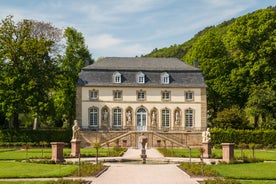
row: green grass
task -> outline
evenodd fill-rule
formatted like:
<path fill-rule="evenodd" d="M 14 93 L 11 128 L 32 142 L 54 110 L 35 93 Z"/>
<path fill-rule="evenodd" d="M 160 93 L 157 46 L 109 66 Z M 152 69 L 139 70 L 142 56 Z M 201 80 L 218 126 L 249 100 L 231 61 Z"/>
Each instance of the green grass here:
<path fill-rule="evenodd" d="M 20 180 L 20 184 L 49 184 L 53 182 L 54 181 L 21 181 Z M 19 182 L 17 181 L 1 181 L 1 184 L 16 184 L 14 183 L 18 184 Z"/>
<path fill-rule="evenodd" d="M 72 175 L 70 174 L 78 168 L 78 166 L 76 165 L 72 165 L 52 164 L 48 164 L 28 163 L 9 161 L 0 161 L 0 178 L 28 178 L 35 177 L 33 178 L 48 177 L 60 177 Z"/>
<path fill-rule="evenodd" d="M 276 163 L 274 162 L 266 162 L 264 163 L 260 163 L 240 164 L 227 164 L 211 165 L 211 168 L 217 171 L 219 175 L 224 177 L 227 178 L 237 179 L 250 180 L 276 180 Z"/>
<path fill-rule="evenodd" d="M 274 180 L 275 181 L 271 180 L 241 180 L 241 182 L 240 180 L 241 184 L 276 184 L 276 181 Z"/>
<path fill-rule="evenodd" d="M 189 157 L 190 153 L 190 150 L 188 149 L 174 149 L 168 148 L 170 149 L 166 148 L 168 149 L 161 148 L 157 148 L 158 151 L 166 157 Z M 194 158 L 198 158 L 200 157 L 200 153 L 198 149 L 191 149 L 191 157 Z"/>
<path fill-rule="evenodd" d="M 167 157 L 189 157 L 189 149 L 175 149 L 167 148 L 165 151 L 164 148 L 158 148 L 158 151 Z M 258 149 L 256 150 L 255 151 L 255 158 L 263 160 L 276 161 L 276 150 L 266 150 Z M 214 158 L 222 158 L 222 150 L 220 149 L 212 149 L 212 155 L 216 157 Z M 200 156 L 200 154 L 199 149 L 192 149 L 191 152 L 193 158 L 199 158 Z M 244 157 L 252 158 L 252 150 L 248 149 L 244 149 L 246 150 L 243 150 Z M 235 157 L 241 157 L 241 150 L 237 149 L 235 149 L 234 152 Z"/>
<path fill-rule="evenodd" d="M 43 149 L 36 148 L 34 149 L 27 149 L 29 150 L 23 149 L 0 149 L 0 160 L 23 160 L 33 158 L 51 158 L 51 154 L 52 154 L 51 148 Z M 117 152 L 114 148 L 108 149 L 102 148 L 100 149 L 99 150 L 99 157 L 115 156 L 119 156 L 120 155 L 126 150 L 120 148 Z M 91 157 L 95 157 L 96 155 L 96 149 L 94 148 L 83 148 L 82 150 L 81 148 L 81 153 L 82 157 L 87 156 Z M 64 153 L 64 157 L 69 157 L 72 150 L 68 148 L 64 148 L 63 153 Z"/>

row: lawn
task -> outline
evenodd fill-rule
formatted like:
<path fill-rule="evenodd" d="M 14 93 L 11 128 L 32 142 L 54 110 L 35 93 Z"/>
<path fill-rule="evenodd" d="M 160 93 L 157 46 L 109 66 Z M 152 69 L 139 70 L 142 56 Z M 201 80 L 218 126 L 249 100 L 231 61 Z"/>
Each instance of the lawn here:
<path fill-rule="evenodd" d="M 68 176 L 74 171 L 79 167 L 76 165 L 72 165 L 52 164 L 45 164 L 31 163 L 27 163 L 11 161 L 0 161 L 0 178 L 26 178 L 33 177 L 37 178 L 44 177 L 59 177 Z"/>
<path fill-rule="evenodd" d="M 225 164 L 211 165 L 211 168 L 217 171 L 219 175 L 224 177 L 227 178 L 237 179 L 250 180 L 276 180 L 276 162 L 266 162 L 262 163 L 258 163 L 238 164 Z"/>
<path fill-rule="evenodd" d="M 168 148 L 165 150 L 162 148 L 158 148 L 158 151 L 167 157 L 189 157 L 189 149 L 174 149 Z M 255 156 L 255 158 L 265 160 L 276 161 L 276 150 L 268 150 L 256 149 L 254 154 Z M 220 149 L 212 149 L 212 156 L 215 156 L 215 158 L 222 158 L 222 150 Z M 199 149 L 191 149 L 191 156 L 194 158 L 199 158 L 200 156 L 200 154 Z M 248 149 L 244 149 L 243 152 L 244 156 L 250 158 L 252 157 L 252 150 Z M 241 157 L 241 150 L 237 149 L 235 149 L 234 152 L 235 157 Z"/>
<path fill-rule="evenodd" d="M 29 150 L 23 149 L 0 149 L 0 160 L 21 160 L 33 158 L 46 158 L 50 159 L 52 153 L 51 148 L 43 149 L 36 148 L 34 149 L 27 149 Z M 118 151 L 112 148 L 110 149 L 101 148 L 100 150 L 99 148 L 99 155 L 100 157 L 113 156 L 118 156 L 124 152 L 124 150 L 122 149 Z M 82 150 L 81 148 L 81 153 L 82 157 L 86 156 L 95 157 L 96 155 L 96 149 L 94 148 L 83 148 Z M 68 148 L 64 148 L 63 152 L 65 157 L 69 157 L 71 152 L 71 149 Z"/>

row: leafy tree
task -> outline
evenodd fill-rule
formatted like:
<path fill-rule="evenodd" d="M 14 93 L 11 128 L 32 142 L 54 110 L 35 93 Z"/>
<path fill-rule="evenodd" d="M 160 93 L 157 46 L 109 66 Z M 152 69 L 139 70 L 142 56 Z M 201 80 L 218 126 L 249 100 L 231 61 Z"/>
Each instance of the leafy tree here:
<path fill-rule="evenodd" d="M 0 85 L 0 98 L 1 108 L 5 116 L 11 123 L 15 127 L 19 127 L 18 116 L 19 113 L 30 113 L 40 115 L 45 117 L 49 109 L 49 90 L 53 87 L 56 68 L 56 61 L 51 56 L 54 47 L 54 43 L 59 40 L 58 29 L 55 28 L 48 24 L 31 20 L 23 20 L 17 23 L 12 20 L 13 16 L 7 16 L 0 24 L 0 67 L 1 71 L 0 78 L 1 78 Z M 38 25 L 45 25 L 44 29 L 38 29 Z M 53 31 L 56 35 L 52 35 Z"/>
<path fill-rule="evenodd" d="M 226 108 L 223 110 L 217 113 L 217 117 L 213 120 L 214 124 L 215 127 L 224 128 L 229 128 L 242 129 L 247 128 L 249 127 L 249 123 L 247 119 L 244 111 L 237 106 L 233 106 L 232 108 Z"/>
<path fill-rule="evenodd" d="M 251 92 L 246 105 L 246 111 L 248 115 L 254 117 L 254 127 L 257 128 L 260 126 L 264 128 L 271 128 L 275 127 L 275 125 L 271 123 L 275 123 L 272 118 L 276 118 L 276 94 L 275 90 L 272 89 L 272 87 L 265 84 L 261 85 L 259 85 L 252 88 L 252 92 Z M 260 123 L 260 119 L 262 120 Z"/>
<path fill-rule="evenodd" d="M 76 105 L 76 85 L 78 77 L 78 74 L 82 68 L 86 65 L 94 63 L 93 61 L 86 45 L 85 46 L 85 41 L 83 35 L 79 32 L 73 28 L 69 27 L 65 29 L 64 36 L 66 40 L 66 48 L 65 55 L 60 58 L 61 65 L 60 68 L 60 74 L 58 77 L 57 83 L 58 83 L 56 91 L 54 95 L 55 103 L 56 115 L 56 119 L 59 120 L 63 119 L 64 122 L 69 121 L 70 125 L 75 117 Z"/>

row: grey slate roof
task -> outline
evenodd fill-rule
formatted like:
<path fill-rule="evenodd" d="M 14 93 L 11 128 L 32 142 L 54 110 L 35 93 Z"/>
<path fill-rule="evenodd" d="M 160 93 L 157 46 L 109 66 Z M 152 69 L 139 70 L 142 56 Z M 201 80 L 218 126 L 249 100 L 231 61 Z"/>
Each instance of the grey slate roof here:
<path fill-rule="evenodd" d="M 85 67 L 82 70 L 79 74 L 79 78 L 77 86 L 117 86 L 150 87 L 206 87 L 203 75 L 200 69 L 196 68 L 185 63 L 175 58 L 138 58 L 116 57 L 112 57 L 108 58 L 105 58 L 101 61 Z M 143 84 L 138 84 L 136 81 L 136 74 L 139 72 L 144 72 L 147 81 Z M 170 84 L 161 84 L 161 73 L 166 72 L 170 75 Z M 122 75 L 122 82 L 118 84 L 113 83 L 113 73 L 117 71 Z"/>

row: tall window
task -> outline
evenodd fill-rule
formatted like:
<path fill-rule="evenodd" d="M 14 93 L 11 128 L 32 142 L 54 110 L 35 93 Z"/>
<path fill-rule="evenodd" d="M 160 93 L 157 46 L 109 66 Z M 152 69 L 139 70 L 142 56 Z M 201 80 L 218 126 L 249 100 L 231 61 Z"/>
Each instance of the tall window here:
<path fill-rule="evenodd" d="M 170 82 L 170 77 L 168 73 L 166 72 L 165 72 L 161 74 L 161 83 L 164 84 L 169 84 Z"/>
<path fill-rule="evenodd" d="M 188 100 L 193 100 L 193 92 L 186 92 L 185 95 L 185 99 Z"/>
<path fill-rule="evenodd" d="M 93 127 L 97 127 L 98 125 L 98 109 L 97 108 L 93 108 L 91 109 L 90 110 L 90 120 L 89 125 Z"/>
<path fill-rule="evenodd" d="M 93 100 L 97 100 L 98 98 L 98 91 L 97 90 L 94 90 L 90 91 L 90 99 Z"/>
<path fill-rule="evenodd" d="M 170 127 L 170 111 L 167 109 L 163 109 L 162 112 L 162 126 L 163 128 L 167 128 Z"/>
<path fill-rule="evenodd" d="M 137 81 L 137 83 L 142 84 L 146 83 L 145 82 L 145 75 L 141 72 L 137 73 L 136 79 Z"/>
<path fill-rule="evenodd" d="M 117 108 L 113 110 L 113 125 L 116 126 L 122 126 L 122 112 L 120 108 Z"/>
<path fill-rule="evenodd" d="M 121 83 L 121 74 L 118 72 L 114 72 L 113 77 L 113 82 L 116 83 Z"/>
<path fill-rule="evenodd" d="M 168 91 L 162 91 L 162 100 L 166 100 L 164 101 L 170 100 L 170 92 Z"/>
<path fill-rule="evenodd" d="M 122 98 L 122 91 L 115 91 L 113 92 L 114 98 L 114 100 L 121 100 Z"/>
<path fill-rule="evenodd" d="M 146 96 L 146 92 L 144 91 L 138 91 L 137 94 L 137 100 L 145 100 Z"/>
<path fill-rule="evenodd" d="M 185 110 L 185 126 L 186 128 L 190 128 L 193 127 L 193 110 L 192 109 L 189 109 Z"/>

